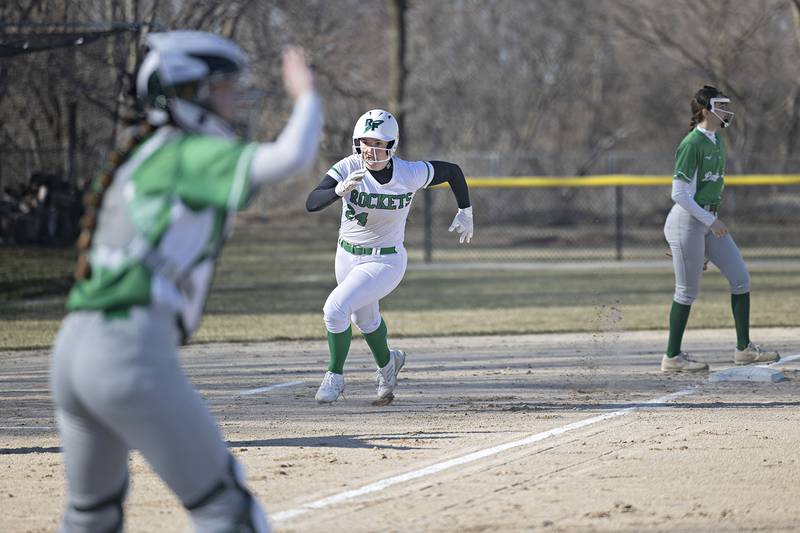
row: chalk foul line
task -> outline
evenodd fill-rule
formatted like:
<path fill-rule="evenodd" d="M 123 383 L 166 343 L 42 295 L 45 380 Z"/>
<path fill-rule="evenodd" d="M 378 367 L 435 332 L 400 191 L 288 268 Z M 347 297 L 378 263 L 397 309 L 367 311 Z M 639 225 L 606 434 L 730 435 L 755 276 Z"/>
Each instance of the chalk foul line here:
<path fill-rule="evenodd" d="M 346 491 L 281 512 L 272 514 L 271 518 L 273 522 L 280 522 L 287 521 L 312 511 L 321 509 L 360 497 L 372 493 L 380 491 L 388 487 L 427 476 L 458 466 L 496 455 L 508 450 L 528 445 L 605 421 L 626 415 L 645 407 L 662 403 L 697 392 L 699 388 L 692 388 L 683 390 L 637 404 L 630 407 L 592 417 L 539 433 L 514 441 L 481 450 L 459 457 L 431 465 L 427 467 L 391 477 L 369 484 L 359 488 Z"/>

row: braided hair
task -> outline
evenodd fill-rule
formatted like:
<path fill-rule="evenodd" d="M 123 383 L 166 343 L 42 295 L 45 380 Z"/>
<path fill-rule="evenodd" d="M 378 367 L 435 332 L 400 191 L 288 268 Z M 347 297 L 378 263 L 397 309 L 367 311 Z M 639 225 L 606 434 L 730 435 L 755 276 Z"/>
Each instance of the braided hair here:
<path fill-rule="evenodd" d="M 154 126 L 143 120 L 127 129 L 116 148 L 108 154 L 106 161 L 98 175 L 93 179 L 83 197 L 84 214 L 80 221 L 81 231 L 76 244 L 79 256 L 74 273 L 76 281 L 88 279 L 91 275 L 91 267 L 89 259 L 89 252 L 97 225 L 98 216 L 105 194 L 111 185 L 117 170 L 129 157 L 132 151 L 154 130 Z"/>

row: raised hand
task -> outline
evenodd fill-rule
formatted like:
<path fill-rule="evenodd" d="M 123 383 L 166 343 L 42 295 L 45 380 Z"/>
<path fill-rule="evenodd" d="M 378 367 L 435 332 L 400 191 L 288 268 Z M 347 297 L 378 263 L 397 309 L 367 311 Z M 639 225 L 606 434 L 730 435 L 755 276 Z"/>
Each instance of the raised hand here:
<path fill-rule="evenodd" d="M 312 72 L 307 63 L 304 48 L 292 46 L 285 49 L 283 53 L 283 59 L 282 68 L 284 85 L 287 92 L 294 101 L 304 93 L 314 88 L 314 81 Z"/>
<path fill-rule="evenodd" d="M 352 172 L 343 180 L 337 184 L 335 191 L 338 196 L 343 197 L 359 185 L 363 180 L 367 171 L 365 168 L 361 168 Z"/>

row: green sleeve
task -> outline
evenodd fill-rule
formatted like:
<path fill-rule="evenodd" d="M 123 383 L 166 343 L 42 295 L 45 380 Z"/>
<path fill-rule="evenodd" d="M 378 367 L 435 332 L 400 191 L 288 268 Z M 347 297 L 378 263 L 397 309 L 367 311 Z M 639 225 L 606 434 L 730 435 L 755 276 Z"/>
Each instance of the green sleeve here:
<path fill-rule="evenodd" d="M 194 207 L 214 206 L 231 210 L 239 210 L 245 207 L 250 191 L 250 167 L 257 144 L 244 142 L 240 140 L 232 140 L 202 136 L 190 136 L 183 140 L 180 152 L 180 162 L 176 186 L 176 192 L 187 205 Z"/>
<path fill-rule="evenodd" d="M 682 180 L 688 183 L 691 183 L 699 166 L 697 149 L 692 143 L 684 142 L 678 148 L 676 154 L 675 169 L 673 178 Z"/>

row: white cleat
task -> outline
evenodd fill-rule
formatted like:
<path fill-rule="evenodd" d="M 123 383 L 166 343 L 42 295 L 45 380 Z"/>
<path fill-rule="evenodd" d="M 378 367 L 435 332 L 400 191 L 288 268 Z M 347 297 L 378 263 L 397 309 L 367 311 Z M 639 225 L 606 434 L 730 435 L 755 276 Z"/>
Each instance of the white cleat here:
<path fill-rule="evenodd" d="M 401 350 L 396 350 L 390 349 L 390 354 L 389 363 L 376 371 L 377 393 L 378 400 L 381 400 L 389 398 L 397 384 L 397 376 L 405 363 L 406 354 Z"/>
<path fill-rule="evenodd" d="M 709 370 L 708 364 L 692 359 L 686 352 L 679 352 L 681 353 L 673 357 L 669 357 L 665 355 L 662 358 L 661 367 L 662 372 L 701 372 Z"/>
<path fill-rule="evenodd" d="M 327 371 L 315 396 L 316 401 L 321 404 L 334 402 L 343 394 L 345 387 L 343 375 Z"/>
<path fill-rule="evenodd" d="M 743 350 L 735 350 L 734 359 L 735 365 L 745 365 L 755 363 L 768 363 L 775 362 L 780 360 L 780 356 L 778 352 L 768 350 L 759 345 L 750 342 L 748 346 Z"/>

